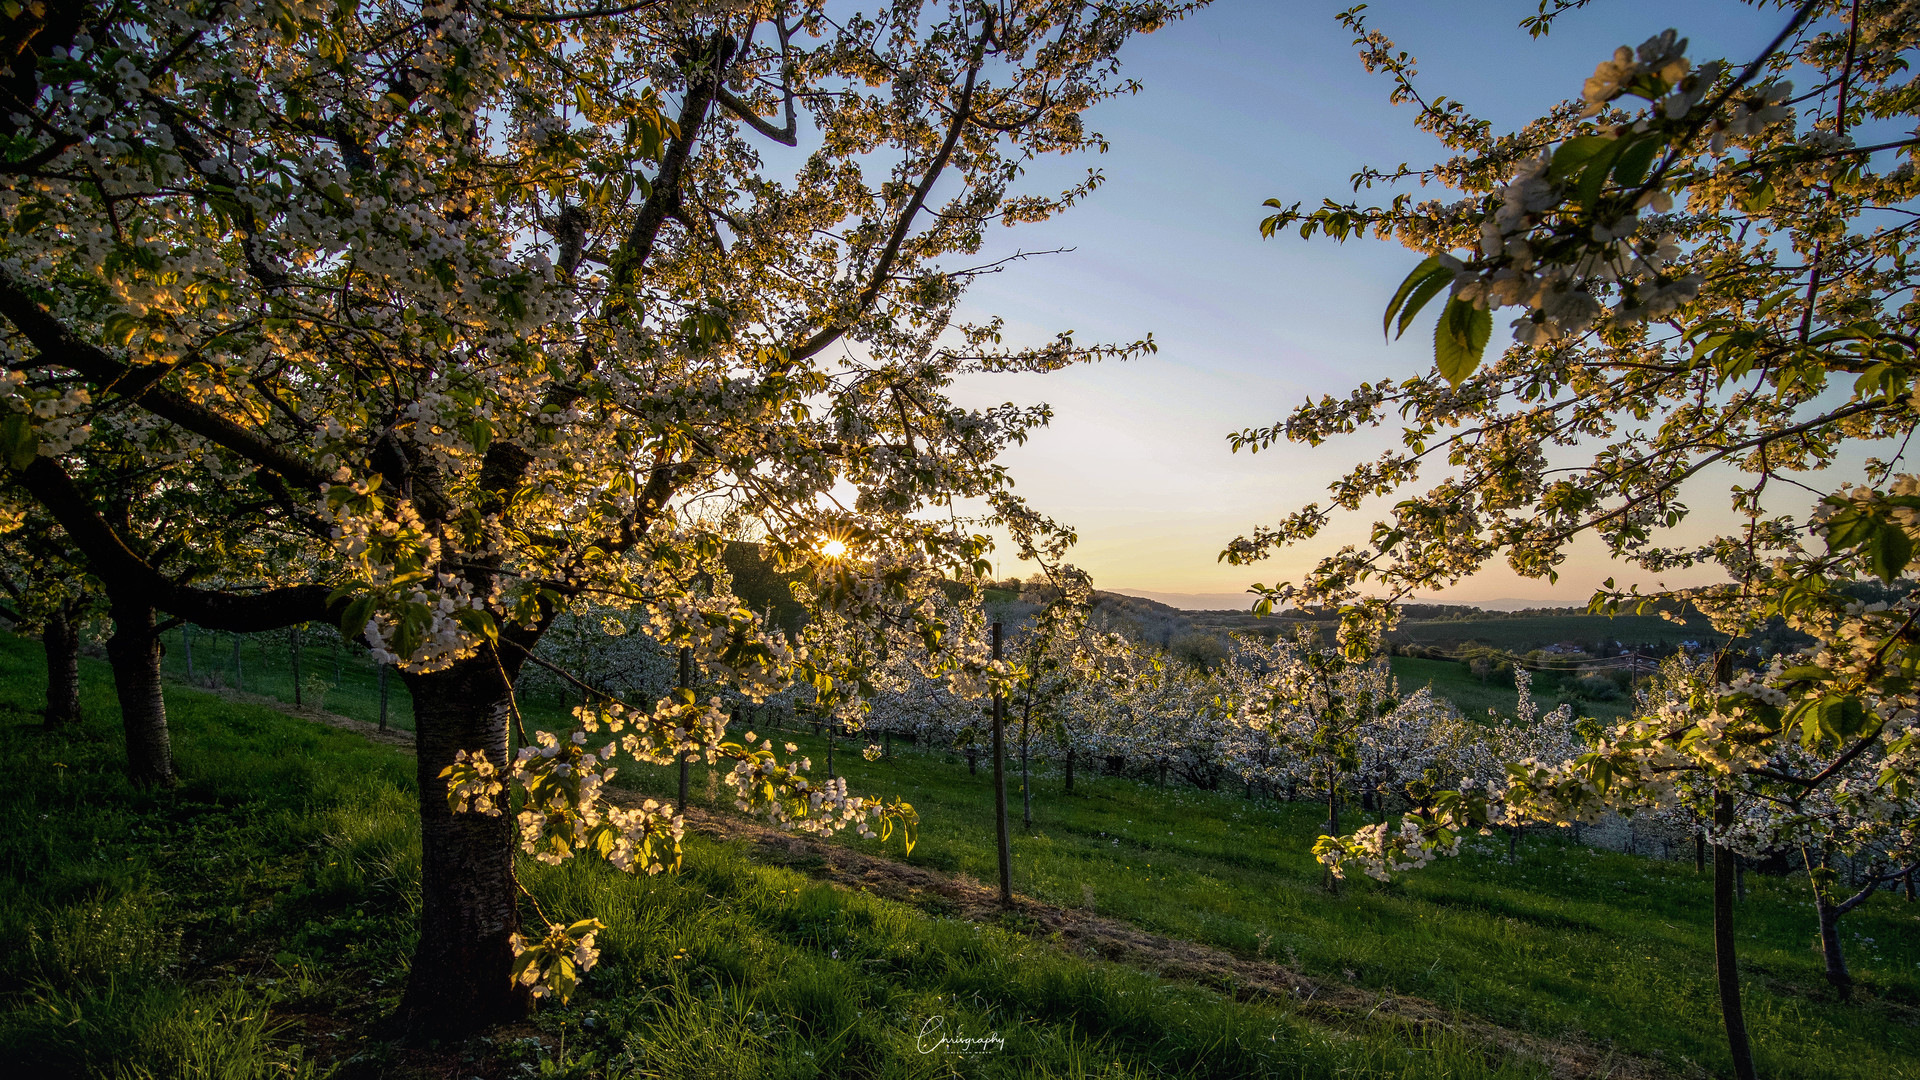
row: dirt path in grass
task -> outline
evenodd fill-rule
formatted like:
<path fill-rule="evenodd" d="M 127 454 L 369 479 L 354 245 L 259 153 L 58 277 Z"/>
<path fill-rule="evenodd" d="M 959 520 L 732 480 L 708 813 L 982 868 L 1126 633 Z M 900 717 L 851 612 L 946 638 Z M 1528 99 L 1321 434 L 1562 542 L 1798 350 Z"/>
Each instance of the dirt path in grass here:
<path fill-rule="evenodd" d="M 1243 1000 L 1274 997 L 1291 999 L 1295 1010 L 1332 1027 L 1355 1031 L 1391 1025 L 1440 1028 L 1540 1061 L 1560 1080 L 1664 1080 L 1681 1074 L 1654 1061 L 1580 1040 L 1545 1038 L 1507 1029 L 1425 1000 L 1309 977 L 1278 963 L 1239 956 L 1220 948 L 1145 931 L 1131 923 L 1016 895 L 1012 912 L 1001 909 L 997 889 L 963 876 L 932 870 L 732 816 L 691 808 L 687 819 L 696 831 L 719 838 L 746 841 L 759 861 L 788 866 L 849 890 L 864 891 L 942 915 L 992 923 L 1054 943 L 1077 954 L 1147 969 L 1165 977 L 1200 984 Z"/>
<path fill-rule="evenodd" d="M 997 890 L 966 877 L 929 869 L 800 834 L 790 833 L 733 815 L 688 808 L 687 817 L 694 830 L 719 839 L 744 841 L 760 861 L 790 867 L 838 886 L 914 905 L 933 914 L 999 924 L 1084 956 L 1140 967 L 1168 978 L 1196 983 L 1244 1000 L 1284 997 L 1300 1013 L 1338 1030 L 1360 1031 L 1387 1026 L 1441 1029 L 1544 1063 L 1557 1080 L 1664 1080 L 1701 1073 L 1696 1069 L 1683 1073 L 1651 1059 L 1611 1049 L 1580 1039 L 1549 1039 L 1501 1027 L 1423 999 L 1380 992 L 1305 975 L 1275 962 L 1239 956 L 1223 949 L 1145 931 L 1131 923 L 1017 896 L 1012 913 L 1000 908 Z M 412 734 L 315 709 L 295 707 L 258 695 L 226 690 L 217 692 L 230 700 L 275 708 L 287 714 L 353 731 L 381 743 L 411 750 Z M 611 788 L 607 793 L 615 803 L 638 803 L 643 795 Z"/>

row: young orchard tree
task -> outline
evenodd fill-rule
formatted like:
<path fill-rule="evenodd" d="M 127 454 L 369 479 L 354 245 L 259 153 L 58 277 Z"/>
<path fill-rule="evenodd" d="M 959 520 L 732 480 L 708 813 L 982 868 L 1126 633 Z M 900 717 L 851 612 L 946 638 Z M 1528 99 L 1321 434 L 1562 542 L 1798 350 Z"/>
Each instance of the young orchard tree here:
<path fill-rule="evenodd" d="M 1386 332 L 1403 333 L 1431 301 L 1439 305 L 1432 372 L 1305 405 L 1284 423 L 1235 435 L 1235 445 L 1258 449 L 1285 439 L 1313 444 L 1398 415 L 1406 447 L 1358 467 L 1334 486 L 1331 500 L 1234 542 L 1224 557 L 1247 562 L 1317 531 L 1370 496 L 1401 492 L 1391 517 L 1376 523 L 1370 540 L 1324 560 L 1304 582 L 1271 590 L 1268 600 L 1349 604 L 1356 622 L 1368 618 L 1360 587 L 1397 595 L 1446 587 L 1501 556 L 1520 574 L 1547 578 L 1583 533 L 1648 571 L 1718 564 L 1731 580 L 1691 598 L 1734 636 L 1776 615 L 1824 645 L 1765 678 L 1706 678 L 1696 693 L 1640 711 L 1575 759 L 1512 774 L 1503 793 L 1509 813 L 1564 821 L 1597 808 L 1669 803 L 1683 777 L 1710 794 L 1715 858 L 1716 965 L 1733 1070 L 1743 1080 L 1756 1075 L 1741 1016 L 1731 923 L 1735 810 L 1750 795 L 1806 804 L 1826 793 L 1876 815 L 1911 791 L 1920 754 L 1912 735 L 1920 628 L 1906 598 L 1882 610 L 1853 602 L 1840 586 L 1866 574 L 1891 582 L 1907 573 L 1920 525 L 1920 485 L 1898 467 L 1920 411 L 1920 310 L 1913 305 L 1916 105 L 1908 56 L 1920 41 L 1920 11 L 1889 0 L 1805 0 L 1785 6 L 1756 3 L 1757 17 L 1779 20 L 1769 45 L 1740 63 L 1695 63 L 1673 30 L 1613 51 L 1571 101 L 1505 135 L 1417 85 L 1414 61 L 1352 11 L 1345 14 L 1370 69 L 1383 71 L 1453 156 L 1429 170 L 1360 171 L 1355 186 L 1433 181 L 1459 193 L 1455 201 L 1279 205 L 1264 229 L 1395 240 L 1424 257 L 1386 306 Z M 1323 853 L 1380 869 L 1413 864 L 1485 816 L 1484 795 L 1475 792 L 1388 836 L 1322 839 Z M 1706 543 L 1680 544 L 1667 533 L 1688 516 L 1681 486 L 1711 468 L 1732 471 L 1740 527 Z M 1820 475 L 1846 451 L 1871 439 L 1891 448 L 1852 477 Z M 1485 358 L 1499 308 L 1516 309 L 1510 347 Z M 1555 0 L 1528 24 L 1542 34 L 1578 2 Z M 1808 517 L 1791 505 L 1810 482 L 1829 494 Z M 1866 785 L 1848 788 L 1840 780 L 1863 757 L 1879 765 Z M 1444 462 L 1447 477 L 1409 495 L 1429 459 Z M 1610 586 L 1594 602 L 1610 610 L 1635 596 Z"/>
<path fill-rule="evenodd" d="M 1299 786 L 1319 797 L 1327 805 L 1327 831 L 1337 833 L 1342 795 L 1355 793 L 1353 778 L 1360 768 L 1360 731 L 1390 714 L 1399 706 L 1397 687 L 1383 660 L 1322 644 L 1320 628 L 1307 623 L 1299 628 L 1294 642 L 1275 641 L 1262 659 L 1266 661 L 1259 685 L 1244 699 L 1239 726 L 1262 730 L 1281 752 L 1272 756 Z"/>
<path fill-rule="evenodd" d="M 597 7 L 542 0 L 473 5 L 386 0 L 315 4 L 26 5 L 0 24 L 9 67 L 0 108 L 0 335 L 15 373 L 0 429 L 9 478 L 56 518 L 108 592 L 211 628 L 244 632 L 333 620 L 399 669 L 415 699 L 423 848 L 421 929 L 400 1013 L 416 1033 L 446 1036 L 522 1014 L 532 992 L 565 994 L 592 955 L 585 921 L 521 937 L 515 840 L 552 859 L 589 849 L 632 869 L 659 867 L 677 828 L 673 807 L 607 816 L 580 743 L 557 742 L 508 764 L 514 679 L 559 612 L 580 601 L 633 608 L 656 640 L 756 698 L 819 670 L 712 583 L 726 543 L 712 521 L 752 522 L 784 569 L 805 570 L 831 537 L 864 549 L 860 579 L 815 592 L 855 622 L 891 610 L 913 620 L 935 579 L 982 572 L 983 537 L 919 512 L 970 497 L 1013 508 L 997 452 L 1048 417 L 1044 407 L 962 410 L 945 396 L 953 378 L 974 371 L 1038 371 L 1151 347 L 1087 348 L 1066 335 L 1034 349 L 1003 347 L 999 322 L 962 324 L 953 315 L 989 226 L 1042 220 L 1091 191 L 1098 175 L 1051 195 L 1016 190 L 1030 160 L 1101 146 L 1083 112 L 1134 85 L 1118 76 L 1116 50 L 1198 4 L 1183 0 L 822 3 L 744 0 Z M 95 452 L 74 418 L 137 416 L 195 453 L 170 467 L 177 490 L 218 494 L 246 526 L 299 544 L 299 557 L 243 572 L 188 528 L 137 541 L 82 480 Z M 689 741 L 735 762 L 746 800 L 800 826 L 862 822 L 871 806 L 827 795 L 762 748 L 718 744 L 720 705 L 676 696 L 652 709 L 595 704 L 582 723 L 623 726 L 633 753 L 669 760 Z M 505 812 L 504 777 L 528 785 L 525 832 Z M 164 548 L 194 572 L 166 574 L 152 556 Z"/>

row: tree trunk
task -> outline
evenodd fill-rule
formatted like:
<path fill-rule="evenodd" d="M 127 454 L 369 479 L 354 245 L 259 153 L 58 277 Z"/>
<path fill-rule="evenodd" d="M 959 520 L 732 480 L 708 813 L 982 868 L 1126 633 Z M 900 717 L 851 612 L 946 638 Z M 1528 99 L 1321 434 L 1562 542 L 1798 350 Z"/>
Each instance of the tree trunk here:
<path fill-rule="evenodd" d="M 1853 981 L 1848 970 L 1838 929 L 1841 908 L 1834 902 L 1831 891 L 1830 849 L 1824 849 L 1817 861 L 1812 854 L 1810 845 L 1802 845 L 1803 864 L 1808 874 L 1814 897 L 1826 978 L 1840 1000 L 1845 1001 L 1850 998 Z"/>
<path fill-rule="evenodd" d="M 1337 783 L 1330 767 L 1328 774 L 1328 789 L 1327 802 L 1328 818 L 1326 823 L 1327 835 L 1339 836 L 1339 804 Z M 1333 874 L 1331 866 L 1323 872 L 1323 887 L 1330 893 L 1337 895 L 1340 879 Z"/>
<path fill-rule="evenodd" d="M 1694 836 L 1695 846 L 1695 866 L 1696 872 L 1704 872 L 1706 867 L 1705 851 L 1706 847 L 1705 834 L 1703 829 L 1696 829 Z"/>
<path fill-rule="evenodd" d="M 1757 1080 L 1741 1001 L 1733 922 L 1736 854 L 1717 844 L 1714 849 L 1713 933 L 1715 952 L 1715 968 L 1725 1027 L 1736 1080 Z M 1715 816 L 1717 824 L 1723 827 L 1731 824 L 1733 819 L 1733 801 L 1730 795 L 1723 793 L 1717 797 Z"/>
<path fill-rule="evenodd" d="M 70 604 L 48 619 L 42 637 L 48 672 L 48 683 L 44 723 L 49 730 L 79 721 L 81 715 L 79 696 L 79 626 Z"/>
<path fill-rule="evenodd" d="M 965 750 L 970 775 L 977 775 L 978 769 L 978 748 L 970 744 Z"/>
<path fill-rule="evenodd" d="M 161 645 L 155 629 L 155 610 L 148 604 L 114 600 L 111 610 L 115 628 L 107 647 L 123 721 L 129 775 L 137 785 L 167 785 L 175 780 L 161 678 Z"/>
<path fill-rule="evenodd" d="M 1020 738 L 1020 759 L 1023 805 L 1023 826 L 1031 831 L 1032 823 L 1030 771 L 1029 766 L 1029 739 L 1028 735 L 1031 707 L 1031 694 L 1030 690 L 1023 709 Z"/>
<path fill-rule="evenodd" d="M 689 796 L 689 768 L 688 753 L 682 749 L 678 754 L 678 777 L 676 811 L 682 814 L 686 812 Z M 679 651 L 678 662 L 678 686 L 684 690 L 690 688 L 691 678 L 691 649 L 683 646 Z M 828 779 L 833 777 L 832 756 L 832 744 L 829 740 L 828 765 Z"/>
<path fill-rule="evenodd" d="M 992 734 L 994 803 L 996 820 L 999 875 L 999 899 L 1003 906 L 1012 907 L 1013 899 L 1011 884 L 1010 831 L 1006 798 L 1004 736 L 1005 705 L 1003 695 L 995 693 L 993 703 Z M 993 655 L 996 661 L 1001 658 L 1002 624 L 996 621 L 992 626 Z"/>
<path fill-rule="evenodd" d="M 1065 769 L 1065 790 L 1070 793 L 1074 790 L 1074 780 L 1075 752 L 1070 746 L 1066 752 L 1064 765 Z M 1909 886 L 1911 890 L 1911 880 Z"/>
<path fill-rule="evenodd" d="M 530 997 L 510 979 L 511 937 L 519 928 L 513 818 L 451 812 L 441 771 L 452 764 L 457 751 L 483 751 L 496 765 L 508 762 L 509 691 L 494 663 L 471 658 L 439 673 L 403 676 L 414 700 L 416 755 L 422 837 L 421 905 L 418 942 L 399 1012 L 399 1020 L 415 1037 L 452 1038 L 525 1015 Z"/>

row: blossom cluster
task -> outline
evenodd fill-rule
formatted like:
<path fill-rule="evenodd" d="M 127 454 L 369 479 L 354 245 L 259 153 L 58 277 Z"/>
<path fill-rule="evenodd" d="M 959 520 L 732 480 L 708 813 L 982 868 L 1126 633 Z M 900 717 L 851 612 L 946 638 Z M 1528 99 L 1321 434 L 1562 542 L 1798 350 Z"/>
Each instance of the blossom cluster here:
<path fill-rule="evenodd" d="M 33 455 L 55 457 L 71 452 L 87 441 L 93 431 L 88 416 L 92 399 L 85 387 L 29 387 L 26 372 L 16 370 L 0 372 L 0 414 L 22 426 L 17 435 L 9 429 L 8 439 L 30 439 Z M 15 447 L 5 448 L 10 454 Z"/>

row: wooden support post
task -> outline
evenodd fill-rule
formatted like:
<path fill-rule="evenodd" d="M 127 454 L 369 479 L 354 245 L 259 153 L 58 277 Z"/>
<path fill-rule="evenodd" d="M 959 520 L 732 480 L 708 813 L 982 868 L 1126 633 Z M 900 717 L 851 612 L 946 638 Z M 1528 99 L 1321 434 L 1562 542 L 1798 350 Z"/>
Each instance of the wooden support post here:
<path fill-rule="evenodd" d="M 999 874 L 999 896 L 1002 906 L 1011 907 L 1013 903 L 1010 834 L 1006 793 L 1004 730 L 1005 706 L 1003 695 L 997 691 L 993 697 L 992 737 L 994 801 L 997 835 Z M 992 648 L 994 660 L 999 661 L 1002 655 L 1002 624 L 996 621 L 992 626 Z"/>

